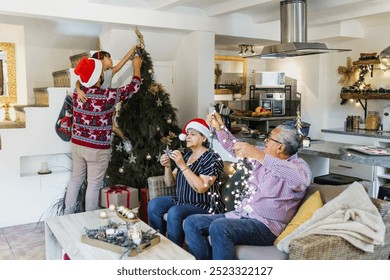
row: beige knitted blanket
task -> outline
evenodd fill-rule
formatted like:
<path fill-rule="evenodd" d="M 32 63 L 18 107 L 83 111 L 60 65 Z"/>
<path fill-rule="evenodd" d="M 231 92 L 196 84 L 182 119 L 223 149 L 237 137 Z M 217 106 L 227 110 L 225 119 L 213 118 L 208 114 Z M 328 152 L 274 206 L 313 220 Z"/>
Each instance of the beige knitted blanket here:
<path fill-rule="evenodd" d="M 384 245 L 385 225 L 377 209 L 370 199 L 364 187 L 359 182 L 353 182 L 348 188 L 335 198 L 327 203 L 315 212 L 312 217 L 283 239 L 277 245 L 277 249 L 284 252 L 289 253 L 289 245 L 292 239 L 298 238 L 313 234 L 331 235 L 340 236 L 349 242 L 354 246 L 366 252 L 373 252 L 375 245 Z"/>

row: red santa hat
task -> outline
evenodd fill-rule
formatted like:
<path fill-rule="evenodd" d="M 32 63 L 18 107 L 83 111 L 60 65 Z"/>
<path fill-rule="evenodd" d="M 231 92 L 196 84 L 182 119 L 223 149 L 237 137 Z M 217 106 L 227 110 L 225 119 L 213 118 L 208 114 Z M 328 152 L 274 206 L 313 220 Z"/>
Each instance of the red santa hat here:
<path fill-rule="evenodd" d="M 102 62 L 99 60 L 91 58 L 83 57 L 77 65 L 74 71 L 75 74 L 79 76 L 79 80 L 82 85 L 86 87 L 91 87 L 97 83 L 101 75 L 102 71 Z"/>
<path fill-rule="evenodd" d="M 187 133 L 189 129 L 194 129 L 196 130 L 205 136 L 206 136 L 209 141 L 210 141 L 210 131 L 209 127 L 204 119 L 199 118 L 195 118 L 195 119 L 190 120 L 185 126 L 182 131 L 183 132 L 179 135 L 179 139 L 182 141 L 185 141 L 187 136 Z"/>

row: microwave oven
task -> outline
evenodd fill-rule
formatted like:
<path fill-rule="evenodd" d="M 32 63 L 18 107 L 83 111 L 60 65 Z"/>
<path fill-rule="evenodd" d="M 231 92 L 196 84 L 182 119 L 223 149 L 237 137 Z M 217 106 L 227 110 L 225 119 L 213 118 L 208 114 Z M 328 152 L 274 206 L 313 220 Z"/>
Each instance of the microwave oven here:
<path fill-rule="evenodd" d="M 280 93 L 274 92 L 276 93 L 261 93 L 260 96 L 259 102 L 259 106 L 263 107 L 268 110 L 270 110 L 272 114 L 272 116 L 284 116 L 285 114 L 285 93 L 279 92 Z"/>
<path fill-rule="evenodd" d="M 285 73 L 283 72 L 259 72 L 257 71 L 253 73 L 254 77 L 254 83 L 256 88 L 260 88 L 269 87 L 273 88 L 284 87 L 285 85 Z"/>

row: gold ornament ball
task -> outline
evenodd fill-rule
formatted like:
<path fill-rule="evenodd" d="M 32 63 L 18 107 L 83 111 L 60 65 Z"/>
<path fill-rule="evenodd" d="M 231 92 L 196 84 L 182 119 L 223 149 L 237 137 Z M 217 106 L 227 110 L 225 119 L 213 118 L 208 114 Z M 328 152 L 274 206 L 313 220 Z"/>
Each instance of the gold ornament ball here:
<path fill-rule="evenodd" d="M 172 120 L 171 119 L 167 119 L 167 123 L 170 124 L 172 123 Z"/>
<path fill-rule="evenodd" d="M 158 131 L 160 131 L 160 127 L 158 125 L 156 129 Z"/>
<path fill-rule="evenodd" d="M 147 160 L 151 160 L 151 158 L 152 158 L 150 154 L 149 153 L 146 157 Z"/>
<path fill-rule="evenodd" d="M 148 72 L 150 74 L 154 73 L 153 72 L 153 69 L 149 69 Z"/>
<path fill-rule="evenodd" d="M 122 167 L 119 168 L 119 173 L 122 173 L 120 174 L 124 173 L 124 168 Z"/>

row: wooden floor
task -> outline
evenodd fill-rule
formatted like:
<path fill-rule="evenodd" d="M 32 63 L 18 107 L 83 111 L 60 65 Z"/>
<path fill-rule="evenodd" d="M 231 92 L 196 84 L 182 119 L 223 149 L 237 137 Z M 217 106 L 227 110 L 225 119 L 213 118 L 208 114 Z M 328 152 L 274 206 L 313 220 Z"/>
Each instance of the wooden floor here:
<path fill-rule="evenodd" d="M 14 226 L 10 227 L 0 228 L 0 260 L 45 260 L 45 231 L 44 222 L 40 222 L 38 223 L 34 223 Z"/>

